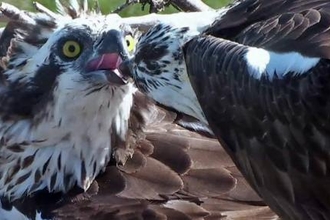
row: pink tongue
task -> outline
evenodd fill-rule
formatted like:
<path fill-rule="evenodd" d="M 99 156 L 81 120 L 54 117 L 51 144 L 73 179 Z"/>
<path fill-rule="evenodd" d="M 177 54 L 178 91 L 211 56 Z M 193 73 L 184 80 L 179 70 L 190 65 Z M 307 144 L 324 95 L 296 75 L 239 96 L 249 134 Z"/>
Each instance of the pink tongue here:
<path fill-rule="evenodd" d="M 116 53 L 111 53 L 109 54 L 104 54 L 99 58 L 97 58 L 93 60 L 89 63 L 89 68 L 95 70 L 114 70 L 118 68 L 118 67 L 122 62 L 122 60 L 120 56 Z"/>

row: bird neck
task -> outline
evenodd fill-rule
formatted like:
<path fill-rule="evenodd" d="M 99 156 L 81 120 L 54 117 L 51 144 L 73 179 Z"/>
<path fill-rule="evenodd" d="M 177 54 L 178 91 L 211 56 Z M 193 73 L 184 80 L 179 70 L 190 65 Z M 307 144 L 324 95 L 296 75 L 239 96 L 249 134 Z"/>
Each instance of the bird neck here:
<path fill-rule="evenodd" d="M 130 86 L 122 90 L 124 93 L 118 94 L 115 98 L 107 93 L 99 93 L 93 97 L 88 97 L 88 99 L 94 99 L 93 106 L 88 106 L 89 100 L 84 100 L 85 106 L 81 104 L 79 98 L 72 100 L 72 105 L 67 101 L 55 99 L 53 103 L 48 105 L 45 111 L 30 120 L 27 119 L 14 122 L 7 122 L 1 127 L 0 134 L 0 139 L 4 141 L 3 146 L 0 150 L 2 163 L 0 167 L 0 195 L 12 200 L 18 199 L 25 194 L 29 194 L 46 188 L 50 192 L 66 192 L 76 184 L 86 191 L 98 173 L 104 169 L 110 159 L 112 148 L 111 134 L 124 138 L 126 134 L 129 115 L 133 100 L 134 87 Z M 67 95 L 67 99 L 74 98 Z"/>

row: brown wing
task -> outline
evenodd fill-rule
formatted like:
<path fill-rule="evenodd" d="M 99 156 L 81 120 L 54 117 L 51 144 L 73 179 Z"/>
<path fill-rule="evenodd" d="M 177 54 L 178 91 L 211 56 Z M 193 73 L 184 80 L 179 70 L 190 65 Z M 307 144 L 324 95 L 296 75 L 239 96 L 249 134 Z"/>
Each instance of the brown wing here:
<path fill-rule="evenodd" d="M 330 3 L 326 0 L 310 0 L 306 1 L 302 0 L 245 0 L 241 1 L 238 1 L 232 5 L 225 15 L 221 16 L 206 32 L 219 37 L 221 36 L 227 39 L 230 39 L 234 37 L 242 30 L 257 22 L 266 20 L 271 18 L 282 14 L 287 12 L 294 13 L 299 13 L 306 10 L 313 9 L 319 10 L 317 9 L 323 8 Z"/>
<path fill-rule="evenodd" d="M 329 71 L 330 63 L 328 59 L 320 59 L 314 67 L 298 74 L 288 68 L 288 72 L 284 74 L 279 72 L 271 79 L 266 71 L 261 73 L 257 78 L 250 70 L 246 55 L 252 48 L 233 42 L 211 36 L 202 36 L 194 39 L 185 46 L 184 50 L 187 68 L 190 80 L 207 119 L 212 129 L 249 182 L 275 211 L 285 218 L 300 219 L 327 219 L 330 212 L 328 199 L 330 194 L 328 185 L 330 177 L 328 172 L 330 161 L 328 146 L 330 126 L 327 122 L 330 107 L 329 90 Z M 279 66 L 286 62 L 275 62 Z M 274 40 L 278 45 L 282 42 Z"/>
<path fill-rule="evenodd" d="M 83 196 L 79 195 L 72 201 L 54 210 L 55 216 L 61 219 L 88 219 L 92 218 L 101 219 L 215 219 L 223 218 L 230 219 L 249 219 L 256 217 L 272 220 L 275 216 L 247 184 L 217 140 L 205 137 L 181 127 L 173 123 L 176 119 L 176 114 L 153 104 L 139 93 L 135 99 L 136 103 L 132 111 L 131 126 L 131 131 L 129 139 L 130 143 L 117 150 L 116 155 L 122 158 L 123 152 L 133 152 L 132 157 L 122 161 L 126 165 L 109 166 L 103 175 L 96 179 L 98 189 Z M 145 124 L 144 130 L 137 131 L 141 124 Z"/>
<path fill-rule="evenodd" d="M 329 28 L 330 14 L 330 5 L 329 1 L 317 0 L 306 1 L 296 0 L 276 0 L 272 1 L 264 0 L 247 0 L 235 6 L 209 28 L 206 32 L 207 34 L 235 41 L 245 45 L 261 47 L 278 52 L 290 52 L 295 51 L 308 56 L 315 57 L 330 58 L 330 32 Z"/>
<path fill-rule="evenodd" d="M 330 1 L 326 7 L 318 10 L 312 9 L 307 10 L 300 13 L 286 13 L 261 22 L 255 23 L 238 34 L 233 40 L 242 44 L 246 45 L 259 47 L 276 52 L 296 52 L 309 57 L 330 58 Z"/>

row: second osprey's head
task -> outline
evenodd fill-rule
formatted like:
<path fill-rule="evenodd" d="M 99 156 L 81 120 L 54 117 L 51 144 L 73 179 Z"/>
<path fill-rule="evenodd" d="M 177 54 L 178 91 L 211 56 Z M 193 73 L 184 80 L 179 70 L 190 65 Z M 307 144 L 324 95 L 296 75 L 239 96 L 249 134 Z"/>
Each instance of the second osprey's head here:
<path fill-rule="evenodd" d="M 147 32 L 141 36 L 137 44 L 135 52 L 133 57 L 122 64 L 119 68 L 124 75 L 132 76 L 138 88 L 156 101 L 166 106 L 171 107 L 183 113 L 187 114 L 207 123 L 204 116 L 195 94 L 192 88 L 188 77 L 182 49 L 182 46 L 196 35 L 201 34 L 197 27 L 178 27 L 174 25 L 166 24 L 161 23 L 153 27 Z"/>

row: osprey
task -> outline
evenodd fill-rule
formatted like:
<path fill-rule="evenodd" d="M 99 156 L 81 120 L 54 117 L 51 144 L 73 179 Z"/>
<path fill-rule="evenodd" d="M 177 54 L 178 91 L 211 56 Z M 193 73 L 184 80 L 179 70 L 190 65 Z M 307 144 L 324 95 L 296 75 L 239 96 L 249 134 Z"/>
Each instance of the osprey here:
<path fill-rule="evenodd" d="M 83 15 L 84 11 L 76 9 L 76 14 L 80 13 L 79 18 L 73 19 L 58 15 L 54 16 L 43 14 L 21 14 L 20 20 L 14 22 L 16 33 L 10 41 L 6 56 L 2 58 L 3 80 L 0 90 L 0 138 L 1 142 L 0 155 L 0 196 L 12 201 L 46 188 L 48 192 L 66 192 L 76 185 L 86 191 L 94 179 L 105 167 L 109 161 L 112 149 L 112 135 L 125 140 L 129 117 L 135 89 L 131 83 L 124 82 L 117 74 L 117 66 L 129 56 L 129 48 L 126 41 L 130 43 L 133 39 L 131 28 L 121 25 L 119 17 L 114 15 L 102 16 L 96 13 L 88 16 Z M 70 7 L 71 13 L 75 9 Z"/>
<path fill-rule="evenodd" d="M 180 124 L 188 125 L 195 121 L 183 115 L 165 109 L 151 102 L 146 96 L 136 92 L 132 84 L 122 80 L 116 68 L 135 47 L 131 29 L 122 24 L 120 17 L 113 15 L 104 16 L 87 10 L 86 2 L 71 1 L 67 6 L 58 4 L 62 16 L 39 6 L 42 13 L 34 14 L 3 4 L 0 11 L 10 19 L 0 39 L 1 69 L 1 121 L 0 125 L 1 137 L 1 190 L 0 219 L 122 219 L 190 219 L 213 218 L 249 219 L 254 217 L 272 219 L 276 217 L 246 183 L 228 156 L 215 139 L 206 137 L 177 125 Z M 96 176 L 101 170 L 105 170 L 100 176 Z"/>
<path fill-rule="evenodd" d="M 133 58 L 123 64 L 120 68 L 127 76 L 131 74 L 140 90 L 160 103 L 186 113 L 208 123 L 218 139 L 249 183 L 271 208 L 283 219 L 330 219 L 330 172 L 330 125 L 329 121 L 330 103 L 329 94 L 330 52 L 330 3 L 326 0 L 246 0 L 235 3 L 208 28 L 202 32 L 196 31 L 193 25 L 185 27 L 169 24 L 158 24 L 140 38 Z"/>

